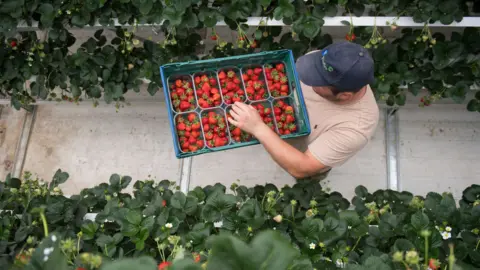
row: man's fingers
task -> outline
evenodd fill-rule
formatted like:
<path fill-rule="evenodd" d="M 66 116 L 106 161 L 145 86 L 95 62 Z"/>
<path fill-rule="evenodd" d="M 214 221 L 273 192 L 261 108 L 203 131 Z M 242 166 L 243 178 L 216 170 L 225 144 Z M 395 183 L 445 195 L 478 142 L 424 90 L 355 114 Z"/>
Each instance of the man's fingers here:
<path fill-rule="evenodd" d="M 239 115 L 236 111 L 232 110 L 231 109 L 230 114 L 233 118 L 233 119 L 238 120 L 239 120 L 240 116 Z"/>
<path fill-rule="evenodd" d="M 249 105 L 246 104 L 241 102 L 235 102 L 233 106 L 235 106 L 239 108 L 244 111 L 246 111 L 247 110 Z"/>
<path fill-rule="evenodd" d="M 230 123 L 238 127 L 239 123 L 240 122 L 235 121 L 233 118 L 229 117 L 228 119 L 229 123 Z"/>

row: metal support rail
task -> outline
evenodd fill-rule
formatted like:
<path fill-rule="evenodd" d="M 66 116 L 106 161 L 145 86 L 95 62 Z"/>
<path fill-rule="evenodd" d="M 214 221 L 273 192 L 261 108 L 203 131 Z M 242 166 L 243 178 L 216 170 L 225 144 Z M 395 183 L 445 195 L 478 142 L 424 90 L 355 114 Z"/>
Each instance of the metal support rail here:
<path fill-rule="evenodd" d="M 383 27 L 388 26 L 394 21 L 398 27 L 422 27 L 426 24 L 414 22 L 413 17 L 404 17 L 384 16 L 380 17 L 368 16 L 357 17 L 343 16 L 337 16 L 335 17 L 323 17 L 324 22 L 323 26 L 329 27 L 334 26 L 345 26 L 344 21 L 348 22 L 352 21 L 354 26 L 374 26 Z M 480 27 L 480 17 L 464 17 L 462 21 L 446 25 L 439 22 L 428 24 L 431 27 Z M 250 26 L 258 26 L 262 25 L 267 26 L 288 26 L 281 20 L 277 20 L 266 17 L 249 17 L 245 23 Z M 93 25 L 87 25 L 82 29 L 95 29 L 106 28 L 114 26 L 118 26 L 127 28 L 135 26 L 130 24 L 122 24 L 118 22 L 118 19 L 113 19 L 113 23 L 109 25 L 103 25 L 97 22 Z M 17 30 L 22 31 L 33 31 L 39 29 L 38 22 L 33 22 L 31 26 L 26 23 L 21 23 L 17 26 Z M 162 25 L 162 23 L 157 24 L 137 24 L 136 27 L 153 27 Z M 223 21 L 217 22 L 217 26 L 226 26 L 227 24 Z M 72 28 L 81 29 L 76 27 Z"/>

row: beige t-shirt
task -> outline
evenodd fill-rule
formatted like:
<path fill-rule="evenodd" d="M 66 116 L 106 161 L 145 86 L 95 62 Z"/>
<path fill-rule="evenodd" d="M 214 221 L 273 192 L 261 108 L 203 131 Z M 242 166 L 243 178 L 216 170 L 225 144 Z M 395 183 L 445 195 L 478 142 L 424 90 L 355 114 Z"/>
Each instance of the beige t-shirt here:
<path fill-rule="evenodd" d="M 368 86 L 365 94 L 361 99 L 354 103 L 346 105 L 337 105 L 323 98 L 314 92 L 312 88 L 302 83 L 301 86 L 308 112 L 311 128 L 311 134 L 307 137 L 300 138 L 292 140 L 292 145 L 303 152 L 309 149 L 312 154 L 323 164 L 329 167 L 336 167 L 344 163 L 362 149 L 369 141 L 373 135 L 377 126 L 379 119 L 379 109 L 370 86 Z"/>

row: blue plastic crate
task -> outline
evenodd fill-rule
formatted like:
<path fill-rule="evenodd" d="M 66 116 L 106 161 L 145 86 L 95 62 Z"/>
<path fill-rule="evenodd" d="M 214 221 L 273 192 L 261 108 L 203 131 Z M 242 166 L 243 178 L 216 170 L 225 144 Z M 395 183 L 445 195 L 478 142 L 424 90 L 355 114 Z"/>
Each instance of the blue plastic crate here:
<path fill-rule="evenodd" d="M 221 69 L 230 68 L 236 68 L 240 73 L 241 78 L 242 68 L 254 65 L 261 66 L 264 73 L 264 65 L 274 63 L 282 63 L 284 64 L 289 84 L 289 96 L 273 97 L 269 88 L 266 88 L 270 96 L 261 102 L 272 105 L 275 101 L 286 99 L 294 109 L 297 128 L 297 132 L 280 137 L 285 139 L 306 136 L 310 134 L 311 129 L 304 100 L 295 66 L 295 61 L 291 50 L 278 50 L 276 51 L 264 52 L 252 54 L 205 60 L 167 64 L 160 67 L 160 71 L 167 107 L 172 137 L 177 158 L 183 158 L 208 153 L 259 144 L 257 140 L 245 142 L 236 142 L 231 139 L 228 126 L 227 130 L 230 139 L 227 145 L 220 147 L 208 147 L 202 133 L 202 137 L 205 143 L 203 148 L 193 152 L 183 152 L 181 149 L 176 127 L 175 118 L 193 112 L 200 118 L 203 113 L 213 110 L 224 115 L 229 106 L 223 102 L 217 107 L 206 109 L 202 109 L 197 103 L 198 100 L 195 93 L 195 102 L 197 106 L 192 110 L 184 112 L 175 112 L 170 96 L 170 91 L 171 81 L 180 78 L 191 80 L 194 88 L 194 79 L 193 74 L 198 73 L 211 72 L 218 75 L 217 71 Z M 245 102 L 251 104 L 258 102 L 247 99 Z M 274 121 L 275 129 L 278 131 L 276 120 Z M 242 84 L 245 90 L 244 83 L 242 79 Z M 203 124 L 202 129 L 203 134 Z"/>

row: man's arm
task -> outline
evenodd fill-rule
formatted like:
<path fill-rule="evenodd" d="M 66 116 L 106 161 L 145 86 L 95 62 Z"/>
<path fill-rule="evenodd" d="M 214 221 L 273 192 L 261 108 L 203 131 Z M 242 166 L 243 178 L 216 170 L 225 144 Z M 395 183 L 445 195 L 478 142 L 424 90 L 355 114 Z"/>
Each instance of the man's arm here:
<path fill-rule="evenodd" d="M 263 145 L 267 151 L 279 165 L 295 178 L 302 178 L 314 175 L 326 169 L 327 167 L 308 151 L 303 153 L 284 141 L 263 122 L 255 108 L 249 105 L 238 102 L 234 104 L 230 113 L 234 119 L 228 118 L 229 122 L 256 137 Z"/>
<path fill-rule="evenodd" d="M 308 177 L 316 174 L 326 169 L 327 167 L 315 158 L 308 149 L 304 154 L 283 140 L 273 131 L 266 125 L 262 125 L 254 135 L 262 144 L 274 160 L 285 170 L 294 177 L 298 179 Z"/>

